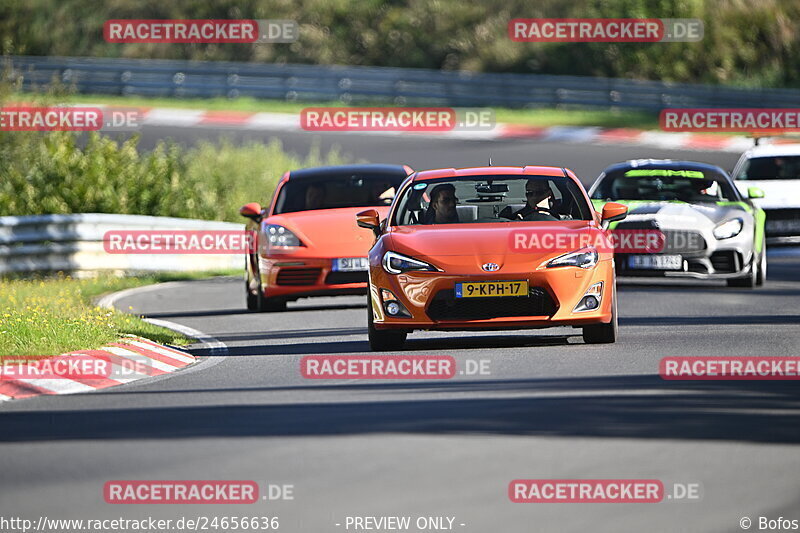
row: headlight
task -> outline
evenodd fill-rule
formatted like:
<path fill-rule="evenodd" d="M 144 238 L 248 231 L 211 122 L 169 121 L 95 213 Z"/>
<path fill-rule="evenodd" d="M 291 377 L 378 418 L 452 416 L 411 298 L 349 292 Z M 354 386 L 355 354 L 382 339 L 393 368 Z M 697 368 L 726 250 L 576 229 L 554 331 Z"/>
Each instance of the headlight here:
<path fill-rule="evenodd" d="M 597 251 L 594 247 L 588 247 L 583 249 L 560 256 L 550 261 L 547 265 L 548 268 L 554 267 L 573 266 L 580 267 L 586 269 L 594 267 L 597 263 L 599 259 L 599 255 Z"/>
<path fill-rule="evenodd" d="M 383 267 L 389 274 L 398 274 L 410 271 L 438 271 L 437 268 L 425 262 L 390 251 L 384 254 L 382 262 Z"/>
<path fill-rule="evenodd" d="M 713 233 L 716 238 L 721 240 L 731 238 L 739 234 L 743 228 L 743 219 L 737 218 L 719 224 L 714 230 Z"/>
<path fill-rule="evenodd" d="M 268 240 L 268 247 L 295 247 L 304 246 L 297 236 L 285 227 L 278 225 L 270 224 L 266 226 L 266 233 Z"/>

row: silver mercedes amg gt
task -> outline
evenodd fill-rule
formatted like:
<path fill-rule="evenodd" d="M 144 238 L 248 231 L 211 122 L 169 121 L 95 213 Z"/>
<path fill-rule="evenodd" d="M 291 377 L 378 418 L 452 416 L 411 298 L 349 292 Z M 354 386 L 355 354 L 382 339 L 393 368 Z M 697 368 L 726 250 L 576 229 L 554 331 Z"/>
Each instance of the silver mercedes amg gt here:
<path fill-rule="evenodd" d="M 750 200 L 764 195 L 754 186 L 748 192 L 748 198 L 743 197 L 728 174 L 717 166 L 698 162 L 666 160 L 632 160 L 610 166 L 603 171 L 588 192 L 598 210 L 609 200 L 630 206 L 627 219 L 610 226 L 615 230 L 658 230 L 664 234 L 664 247 L 656 253 L 616 254 L 616 267 L 618 276 L 654 277 L 678 277 L 725 280 L 730 287 L 753 287 L 763 284 L 766 277 L 767 264 L 764 234 L 765 214 Z"/>

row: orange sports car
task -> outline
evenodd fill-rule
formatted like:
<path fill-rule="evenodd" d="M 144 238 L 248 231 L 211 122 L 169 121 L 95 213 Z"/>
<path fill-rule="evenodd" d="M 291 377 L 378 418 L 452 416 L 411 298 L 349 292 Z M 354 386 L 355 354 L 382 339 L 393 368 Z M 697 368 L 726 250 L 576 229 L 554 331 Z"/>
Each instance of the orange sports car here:
<path fill-rule="evenodd" d="M 412 330 L 524 329 L 557 326 L 581 327 L 585 343 L 614 343 L 617 336 L 616 286 L 613 258 L 614 247 L 607 229 L 608 223 L 625 218 L 628 208 L 620 204 L 606 203 L 601 214 L 596 212 L 578 178 L 570 170 L 556 167 L 528 166 L 429 170 L 412 174 L 401 186 L 385 220 L 375 208 L 357 213 L 357 225 L 371 229 L 377 238 L 369 253 L 368 325 L 370 348 L 375 351 L 398 349 Z"/>
<path fill-rule="evenodd" d="M 240 208 L 240 214 L 249 219 L 247 229 L 256 232 L 256 247 L 246 260 L 246 299 L 248 309 L 256 311 L 279 311 L 285 309 L 287 302 L 306 296 L 352 294 L 365 294 L 367 284 L 367 253 L 373 241 L 372 235 L 355 224 L 354 215 L 366 207 L 373 207 L 374 212 L 385 215 L 399 186 L 413 170 L 406 166 L 390 165 L 346 165 L 303 169 L 287 172 L 278 183 L 270 205 L 265 209 L 257 203 L 250 203 Z"/>

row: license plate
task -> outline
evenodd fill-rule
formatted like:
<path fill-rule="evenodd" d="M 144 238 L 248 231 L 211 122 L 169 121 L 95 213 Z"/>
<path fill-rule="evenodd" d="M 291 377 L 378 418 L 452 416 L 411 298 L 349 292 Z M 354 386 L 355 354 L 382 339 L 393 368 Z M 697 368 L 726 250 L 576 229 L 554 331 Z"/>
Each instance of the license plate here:
<path fill-rule="evenodd" d="M 528 280 L 523 281 L 497 281 L 471 282 L 455 283 L 455 295 L 457 298 L 478 297 L 511 297 L 528 296 Z"/>
<path fill-rule="evenodd" d="M 633 255 L 629 257 L 628 266 L 633 269 L 675 270 L 683 270 L 683 260 L 681 255 Z"/>
<path fill-rule="evenodd" d="M 362 257 L 357 257 L 355 258 L 338 258 L 333 260 L 332 270 L 335 271 L 345 272 L 360 271 L 367 271 L 369 265 L 368 258 Z"/>

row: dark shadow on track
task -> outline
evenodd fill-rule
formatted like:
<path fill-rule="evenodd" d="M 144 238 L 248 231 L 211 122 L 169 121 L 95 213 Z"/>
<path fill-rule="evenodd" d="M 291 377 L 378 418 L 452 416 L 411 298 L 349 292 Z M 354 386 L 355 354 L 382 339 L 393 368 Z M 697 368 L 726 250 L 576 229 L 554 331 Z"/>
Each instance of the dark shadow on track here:
<path fill-rule="evenodd" d="M 366 309 L 366 303 L 352 304 L 313 305 L 294 304 L 289 303 L 287 308 L 284 312 L 320 311 L 342 310 L 361 309 Z"/>
<path fill-rule="evenodd" d="M 800 315 L 727 315 L 723 316 L 680 316 L 620 317 L 618 323 L 622 326 L 685 326 L 720 325 L 800 325 Z"/>
<path fill-rule="evenodd" d="M 367 327 L 346 329 L 300 330 L 289 332 L 274 332 L 247 334 L 219 335 L 215 338 L 223 341 L 234 342 L 242 340 L 268 340 L 280 338 L 327 337 L 363 335 L 364 340 L 330 340 L 326 342 L 299 342 L 283 344 L 260 344 L 228 347 L 228 357 L 245 356 L 310 355 L 339 354 L 356 354 L 389 355 L 388 353 L 372 352 L 366 339 Z M 559 335 L 533 335 L 529 334 L 464 336 L 458 336 L 458 332 L 452 332 L 453 337 L 417 338 L 409 337 L 402 349 L 392 353 L 411 351 L 455 350 L 464 351 L 491 348 L 520 348 L 561 346 L 582 343 L 579 336 Z M 191 350 L 196 355 L 206 355 L 202 350 Z"/>
<path fill-rule="evenodd" d="M 289 437 L 362 435 L 392 433 L 437 435 L 500 435 L 705 440 L 800 444 L 800 386 L 796 383 L 775 381 L 681 382 L 663 381 L 657 376 L 634 376 L 589 378 L 498 381 L 383 384 L 370 387 L 423 394 L 421 398 L 376 402 L 353 402 L 288 405 L 257 405 L 177 407 L 67 411 L 0 412 L 1 442 L 38 442 L 42 441 L 234 437 Z M 424 394 L 443 392 L 514 394 L 511 398 L 427 399 Z M 350 385 L 342 389 L 365 387 Z"/>
<path fill-rule="evenodd" d="M 183 311 L 159 313 L 147 313 L 147 318 L 161 319 L 199 317 L 224 316 L 233 315 L 252 314 L 252 312 L 244 308 L 240 309 L 212 309 L 200 311 Z"/>
<path fill-rule="evenodd" d="M 216 334 L 215 338 L 223 342 L 237 342 L 255 340 L 266 340 L 319 337 L 335 337 L 340 336 L 363 335 L 367 335 L 367 328 L 365 326 L 358 328 L 341 328 L 319 329 L 294 330 L 269 331 L 261 333 L 238 333 Z"/>

